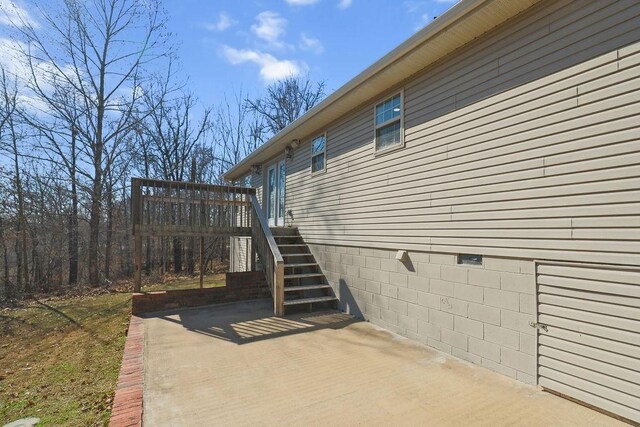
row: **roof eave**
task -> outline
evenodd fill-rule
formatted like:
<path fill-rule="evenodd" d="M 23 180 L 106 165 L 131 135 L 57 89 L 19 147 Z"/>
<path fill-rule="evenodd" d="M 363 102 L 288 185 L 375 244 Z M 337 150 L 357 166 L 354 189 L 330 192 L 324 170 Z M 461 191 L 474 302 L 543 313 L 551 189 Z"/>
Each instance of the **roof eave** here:
<path fill-rule="evenodd" d="M 230 169 L 224 175 L 224 180 L 235 181 L 250 172 L 252 164 L 261 164 L 283 151 L 287 144 L 296 139 L 301 139 L 309 135 L 296 135 L 297 131 L 306 124 L 309 131 L 313 126 L 308 126 L 313 120 L 341 102 L 345 104 L 341 107 L 348 110 L 349 106 L 344 100 L 351 94 L 359 89 L 363 89 L 361 96 L 354 100 L 352 109 L 361 104 L 368 94 L 370 99 L 380 95 L 383 90 L 378 87 L 373 90 L 367 87 L 367 83 L 376 77 L 381 72 L 391 68 L 410 53 L 419 48 L 427 48 L 426 44 L 432 39 L 455 26 L 482 6 L 491 5 L 497 8 L 510 6 L 508 13 L 487 14 L 490 19 L 495 16 L 495 22 L 487 22 L 487 16 L 483 17 L 484 29 L 476 34 L 469 32 L 465 40 L 429 63 L 421 64 L 419 70 L 407 71 L 405 76 L 399 73 L 393 73 L 393 79 L 389 79 L 387 90 L 400 83 L 445 55 L 453 51 L 535 3 L 539 0 L 509 0 L 506 4 L 500 0 L 461 0 L 443 14 L 345 84 L 254 151 L 248 156 Z M 325 125 L 319 119 L 316 128 Z"/>

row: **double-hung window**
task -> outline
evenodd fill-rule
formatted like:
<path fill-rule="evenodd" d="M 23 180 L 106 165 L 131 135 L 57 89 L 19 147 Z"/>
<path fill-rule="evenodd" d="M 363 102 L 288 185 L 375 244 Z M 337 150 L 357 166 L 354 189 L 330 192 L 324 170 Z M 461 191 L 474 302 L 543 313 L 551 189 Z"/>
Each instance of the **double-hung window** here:
<path fill-rule="evenodd" d="M 402 93 L 398 93 L 375 106 L 375 151 L 380 152 L 404 145 L 403 128 L 403 105 Z"/>
<path fill-rule="evenodd" d="M 311 143 L 311 173 L 321 172 L 326 169 L 326 134 L 323 134 L 313 139 Z"/>

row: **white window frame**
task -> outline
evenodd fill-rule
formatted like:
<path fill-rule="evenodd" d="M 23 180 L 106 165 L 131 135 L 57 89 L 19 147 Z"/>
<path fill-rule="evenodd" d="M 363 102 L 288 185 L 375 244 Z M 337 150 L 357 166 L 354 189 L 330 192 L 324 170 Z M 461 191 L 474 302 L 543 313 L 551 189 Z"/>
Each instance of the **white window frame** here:
<path fill-rule="evenodd" d="M 404 88 L 400 89 L 400 90 L 386 96 L 376 101 L 373 106 L 373 118 L 374 130 L 373 147 L 374 155 L 381 155 L 401 149 L 405 147 L 404 116 Z M 390 125 L 398 121 L 400 124 L 400 141 L 399 143 L 389 147 L 381 149 L 377 148 L 377 130 Z M 380 124 L 376 124 L 376 110 L 379 105 L 394 97 L 400 95 L 400 116 L 389 120 Z"/>
<path fill-rule="evenodd" d="M 315 175 L 325 173 L 327 169 L 327 153 L 326 155 L 328 139 L 327 136 L 327 132 L 323 132 L 310 139 L 310 171 L 311 175 Z M 324 148 L 322 152 L 313 153 L 312 149 L 314 140 L 323 136 L 325 141 Z M 317 171 L 313 171 L 313 158 L 321 154 L 325 155 L 324 156 L 324 168 Z"/>

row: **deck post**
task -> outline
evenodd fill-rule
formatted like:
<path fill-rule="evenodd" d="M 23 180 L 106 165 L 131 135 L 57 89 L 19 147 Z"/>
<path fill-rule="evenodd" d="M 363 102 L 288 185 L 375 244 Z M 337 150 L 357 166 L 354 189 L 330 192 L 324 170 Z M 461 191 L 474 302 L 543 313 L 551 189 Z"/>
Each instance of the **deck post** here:
<path fill-rule="evenodd" d="M 134 236 L 134 292 L 141 292 L 141 284 L 142 262 L 142 237 L 139 233 Z"/>
<path fill-rule="evenodd" d="M 249 243 L 251 247 L 250 272 L 251 271 L 257 271 L 257 264 L 256 266 L 257 259 L 257 255 L 255 237 L 252 236 L 249 240 Z"/>
<path fill-rule="evenodd" d="M 284 316 L 284 263 L 278 262 L 276 266 L 274 274 L 275 278 L 274 289 L 274 307 L 275 315 L 279 317 Z"/>
<path fill-rule="evenodd" d="M 204 237 L 201 236 L 199 240 L 200 246 L 199 245 L 200 270 L 200 274 L 199 279 L 200 287 L 202 290 L 203 286 L 203 283 L 205 267 L 204 246 Z"/>
<path fill-rule="evenodd" d="M 142 216 L 141 195 L 141 184 L 140 180 L 136 178 L 132 178 L 131 184 L 132 186 L 132 195 L 131 199 L 132 207 L 132 232 L 134 236 L 134 258 L 133 262 L 134 266 L 134 292 L 141 292 L 142 253 L 142 236 L 140 228 Z"/>

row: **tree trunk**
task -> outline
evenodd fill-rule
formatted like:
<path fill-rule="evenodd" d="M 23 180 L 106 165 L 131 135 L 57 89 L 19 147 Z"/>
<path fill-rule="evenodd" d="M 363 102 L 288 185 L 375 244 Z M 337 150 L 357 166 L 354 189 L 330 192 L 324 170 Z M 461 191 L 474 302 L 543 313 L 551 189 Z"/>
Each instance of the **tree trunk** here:
<path fill-rule="evenodd" d="M 13 294 L 12 285 L 10 281 L 9 256 L 7 244 L 5 240 L 4 231 L 4 224 L 0 219 L 0 242 L 2 247 L 3 255 L 3 276 L 4 294 L 6 299 L 10 299 L 14 296 Z"/>
<path fill-rule="evenodd" d="M 99 268 L 98 259 L 100 228 L 100 220 L 102 212 L 102 180 L 103 176 L 102 161 L 103 148 L 102 139 L 102 131 L 104 107 L 98 107 L 98 122 L 96 134 L 96 143 L 95 156 L 93 160 L 94 168 L 94 173 L 91 197 L 90 220 L 89 225 L 90 230 L 88 250 L 89 283 L 94 286 L 99 285 Z"/>
<path fill-rule="evenodd" d="M 145 265 L 145 276 L 149 276 L 151 271 L 152 255 L 152 241 L 150 236 L 146 236 L 146 245 L 145 252 L 146 250 Z"/>
<path fill-rule="evenodd" d="M 103 139 L 105 107 L 105 88 L 106 70 L 107 66 L 105 62 L 106 53 L 108 49 L 108 42 L 105 43 L 99 74 L 99 88 L 97 96 L 96 121 L 96 132 L 94 144 L 94 149 L 93 164 L 94 170 L 93 183 L 91 197 L 90 222 L 90 230 L 88 254 L 89 280 L 90 284 L 95 286 L 99 284 L 99 270 L 98 257 L 100 230 L 100 221 L 102 210 L 103 159 L 104 143 Z"/>
<path fill-rule="evenodd" d="M 78 196 L 77 189 L 76 166 L 76 133 L 75 128 L 72 129 L 71 148 L 71 168 L 70 173 L 71 183 L 71 209 L 69 217 L 68 255 L 69 257 L 69 274 L 68 281 L 69 285 L 75 285 L 78 280 L 78 256 L 79 252 L 78 247 L 79 242 L 78 229 Z"/>
<path fill-rule="evenodd" d="M 112 249 L 113 231 L 113 175 L 111 166 L 109 165 L 105 173 L 106 189 L 105 193 L 106 201 L 106 230 L 105 243 L 104 274 L 105 279 L 109 280 L 111 277 Z"/>
<path fill-rule="evenodd" d="M 31 283 L 36 287 L 43 285 L 45 286 L 45 290 L 49 292 L 51 283 L 44 283 L 43 278 L 43 264 L 38 251 L 38 242 L 37 237 L 32 232 L 32 244 L 31 255 L 32 275 L 30 283 Z"/>
<path fill-rule="evenodd" d="M 14 295 L 11 282 L 10 281 L 9 262 L 9 258 L 8 249 L 3 237 L 2 241 L 3 255 L 4 269 L 4 273 L 3 277 L 4 281 L 5 295 L 7 299 L 11 299 Z"/>
<path fill-rule="evenodd" d="M 182 242 L 180 238 L 173 238 L 173 248 L 174 268 L 174 272 L 179 274 L 182 270 Z"/>
<path fill-rule="evenodd" d="M 123 219 L 124 217 L 124 226 L 125 232 L 123 238 L 123 245 L 124 253 L 122 257 L 124 261 L 124 274 L 128 277 L 133 273 L 132 270 L 131 260 L 132 258 L 131 247 L 131 243 L 130 236 L 132 235 L 131 230 L 129 212 L 128 208 L 129 204 L 127 200 L 127 193 L 126 186 L 123 185 L 122 192 L 122 204 L 124 212 Z"/>
<path fill-rule="evenodd" d="M 106 208 L 107 219 L 106 217 L 107 224 L 105 244 L 105 255 L 104 274 L 106 279 L 110 279 L 111 266 L 112 250 L 113 222 L 113 201 L 111 185 L 109 183 L 109 187 L 106 193 L 107 200 L 107 210 Z"/>
<path fill-rule="evenodd" d="M 16 239 L 14 248 L 16 259 L 16 288 L 18 292 L 22 292 L 24 287 L 23 280 L 23 259 L 21 247 L 21 239 Z"/>
<path fill-rule="evenodd" d="M 145 249 L 146 253 L 144 270 L 146 276 L 150 276 L 152 265 L 152 241 L 150 236 L 147 236 Z M 151 163 L 149 159 L 148 148 L 146 144 L 141 141 L 141 144 L 143 148 L 144 174 L 144 178 L 149 179 L 150 175 L 150 169 Z M 150 224 L 151 222 L 151 211 L 147 209 L 147 219 Z M 137 134 L 142 138 L 141 133 Z M 147 188 L 147 196 L 149 191 Z"/>
<path fill-rule="evenodd" d="M 18 260 L 17 283 L 18 289 L 22 289 L 23 285 L 25 293 L 31 293 L 31 287 L 29 279 L 28 252 L 28 245 L 26 219 L 24 203 L 24 196 L 21 178 L 17 137 L 12 123 L 10 123 L 13 147 L 13 160 L 15 184 L 15 188 L 17 200 L 17 235 L 19 239 L 16 243 L 16 253 Z"/>
<path fill-rule="evenodd" d="M 22 226 L 23 228 L 21 232 L 21 244 L 22 260 L 22 264 L 24 284 L 24 289 L 27 294 L 29 294 L 32 292 L 32 288 L 29 276 L 28 248 L 28 240 L 26 226 L 26 221 L 24 221 Z"/>
<path fill-rule="evenodd" d="M 101 209 L 101 201 L 98 195 L 101 193 L 101 185 L 97 184 L 98 180 L 97 177 L 94 182 L 90 214 L 90 220 L 89 224 L 90 232 L 88 250 L 89 283 L 94 286 L 99 284 L 98 248 L 99 242 L 99 232 Z"/>
<path fill-rule="evenodd" d="M 187 269 L 189 275 L 193 275 L 195 271 L 195 243 L 196 241 L 194 237 L 190 237 L 188 246 L 187 251 Z M 195 157 L 192 158 L 190 178 L 191 182 L 195 182 L 196 178 L 196 161 Z M 195 220 L 195 213 L 194 215 L 195 204 L 191 204 L 189 211 L 189 218 L 190 224 L 194 224 Z"/>

